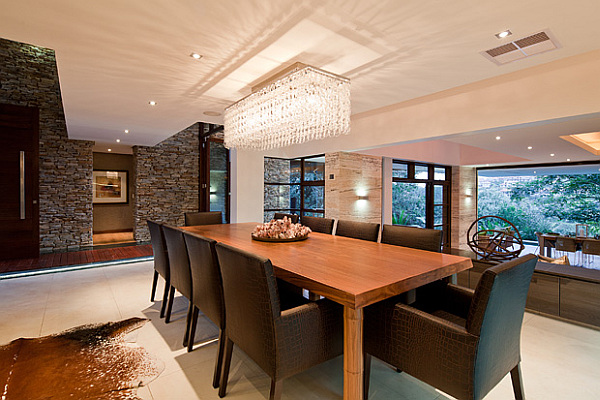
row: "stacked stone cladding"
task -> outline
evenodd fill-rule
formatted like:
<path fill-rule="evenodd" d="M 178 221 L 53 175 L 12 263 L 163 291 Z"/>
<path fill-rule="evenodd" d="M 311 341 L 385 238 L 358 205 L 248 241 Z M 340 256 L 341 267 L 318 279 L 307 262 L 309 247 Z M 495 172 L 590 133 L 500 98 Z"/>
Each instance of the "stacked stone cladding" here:
<path fill-rule="evenodd" d="M 265 184 L 264 191 L 264 209 L 285 209 L 290 207 L 290 186 L 284 185 L 268 185 L 268 183 L 290 183 L 291 175 L 291 169 L 290 160 L 285 159 L 271 158 L 265 157 L 264 162 L 264 180 Z M 275 211 L 266 211 L 264 214 L 264 221 L 267 222 L 273 217 Z"/>
<path fill-rule="evenodd" d="M 34 107 L 39 108 L 39 199 L 40 221 L 40 252 L 46 252 L 73 249 L 92 244 L 92 151 L 93 141 L 69 140 L 67 132 L 55 55 L 53 50 L 8 40 L 0 39 L 0 103 Z"/>

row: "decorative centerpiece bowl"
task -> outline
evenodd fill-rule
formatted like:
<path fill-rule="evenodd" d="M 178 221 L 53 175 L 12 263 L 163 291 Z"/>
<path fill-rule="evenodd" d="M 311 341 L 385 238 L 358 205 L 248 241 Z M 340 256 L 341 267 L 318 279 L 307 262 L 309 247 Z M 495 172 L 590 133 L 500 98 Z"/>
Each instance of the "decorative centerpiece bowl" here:
<path fill-rule="evenodd" d="M 296 224 L 292 223 L 290 218 L 285 217 L 282 219 L 272 220 L 267 223 L 261 224 L 256 226 L 252 233 L 252 239 L 260 241 L 271 242 L 290 242 L 299 241 L 307 239 L 311 229 L 298 223 Z"/>

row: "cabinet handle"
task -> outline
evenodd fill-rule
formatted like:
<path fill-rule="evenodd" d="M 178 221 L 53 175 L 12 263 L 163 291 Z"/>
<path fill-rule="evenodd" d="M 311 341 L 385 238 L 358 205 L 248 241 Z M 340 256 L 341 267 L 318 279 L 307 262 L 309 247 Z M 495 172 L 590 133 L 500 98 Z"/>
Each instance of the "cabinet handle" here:
<path fill-rule="evenodd" d="M 20 219 L 23 220 L 25 219 L 25 151 L 20 151 L 19 164 L 20 162 Z"/>

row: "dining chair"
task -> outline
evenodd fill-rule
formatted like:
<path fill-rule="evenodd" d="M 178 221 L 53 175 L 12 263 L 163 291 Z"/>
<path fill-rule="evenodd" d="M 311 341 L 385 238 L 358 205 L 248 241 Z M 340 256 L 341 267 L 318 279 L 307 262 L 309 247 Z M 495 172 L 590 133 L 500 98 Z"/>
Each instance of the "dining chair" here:
<path fill-rule="evenodd" d="M 332 234 L 333 230 L 334 223 L 334 219 L 317 217 L 309 216 L 302 216 L 301 219 L 302 225 L 309 227 L 313 232 L 316 232 L 328 234 Z"/>
<path fill-rule="evenodd" d="M 299 215 L 295 214 L 281 213 L 275 213 L 273 219 L 277 220 L 286 217 L 291 220 L 292 223 L 298 223 L 299 219 Z"/>
<path fill-rule="evenodd" d="M 380 223 L 373 223 L 353 221 L 343 220 L 338 220 L 335 236 L 342 236 L 364 240 L 376 242 L 379 235 Z"/>
<path fill-rule="evenodd" d="M 574 238 L 570 238 L 561 236 L 557 236 L 555 243 L 555 251 L 559 253 L 564 256 L 566 252 L 573 253 L 575 258 L 574 263 L 577 264 L 577 244 Z"/>
<path fill-rule="evenodd" d="M 520 334 L 528 290 L 537 259 L 533 254 L 524 256 L 486 269 L 474 291 L 442 281 L 435 282 L 437 287 L 428 286 L 424 293 L 419 292 L 418 301 L 414 306 L 386 301 L 366 307 L 364 321 L 364 342 L 365 364 L 364 399 L 368 398 L 371 357 L 373 356 L 458 399 L 480 400 L 510 372 L 515 399 L 524 399 L 524 393 L 520 369 Z"/>
<path fill-rule="evenodd" d="M 396 225 L 390 225 L 384 224 L 382 230 L 381 243 L 383 243 L 395 245 L 436 252 L 441 252 L 442 238 L 442 230 Z"/>
<path fill-rule="evenodd" d="M 582 253 L 587 258 L 591 257 L 591 262 L 588 258 L 585 263 L 588 266 L 593 265 L 594 263 L 595 256 L 600 255 L 600 240 L 596 239 L 591 239 L 587 240 L 584 240 L 582 244 Z"/>
<path fill-rule="evenodd" d="M 160 318 L 164 317 L 168 301 L 168 297 L 170 286 L 170 269 L 165 240 L 162 229 L 162 225 L 156 222 L 148 220 L 147 223 L 151 238 L 152 249 L 153 249 L 154 274 L 150 302 L 154 301 L 159 274 L 165 280 L 165 284 L 160 314 Z"/>
<path fill-rule="evenodd" d="M 219 345 L 213 378 L 213 387 L 217 388 L 219 384 L 224 344 L 225 321 L 225 312 L 223 294 L 222 280 L 215 247 L 217 241 L 189 232 L 183 232 L 188 252 L 192 282 L 192 294 L 191 303 L 194 307 L 188 337 L 188 353 L 193 350 L 194 341 L 199 311 L 219 327 Z"/>
<path fill-rule="evenodd" d="M 218 211 L 211 211 L 209 212 L 199 212 L 185 213 L 185 226 L 209 225 L 218 224 L 222 224 L 222 212 Z"/>
<path fill-rule="evenodd" d="M 187 341 L 193 307 L 191 302 L 192 296 L 192 283 L 189 258 L 185 240 L 181 229 L 164 225 L 163 230 L 167 247 L 169 262 L 171 269 L 171 283 L 168 304 L 165 319 L 166 324 L 170 322 L 172 307 L 176 289 L 181 295 L 190 300 L 186 320 L 186 328 L 184 336 L 183 345 L 187 347 Z"/>
<path fill-rule="evenodd" d="M 216 248 L 223 281 L 226 316 L 225 350 L 219 390 L 219 397 L 225 396 L 232 353 L 234 344 L 254 361 L 271 379 L 270 400 L 278 400 L 282 396 L 282 380 L 342 354 L 343 348 L 343 331 L 342 306 L 325 299 L 307 303 L 302 297 L 298 297 L 298 306 L 291 305 L 287 310 L 280 301 L 279 291 L 270 260 L 221 243 L 217 243 Z"/>

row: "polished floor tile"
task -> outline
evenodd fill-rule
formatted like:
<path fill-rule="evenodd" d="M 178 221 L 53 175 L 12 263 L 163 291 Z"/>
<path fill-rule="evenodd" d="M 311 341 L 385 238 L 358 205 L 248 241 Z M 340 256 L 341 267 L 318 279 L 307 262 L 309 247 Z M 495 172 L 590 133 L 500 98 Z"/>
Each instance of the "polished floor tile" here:
<path fill-rule="evenodd" d="M 218 399 L 217 390 L 212 388 L 212 379 L 217 343 L 212 341 L 218 334 L 218 330 L 206 317 L 200 316 L 193 352 L 188 353 L 182 346 L 188 301 L 179 295 L 175 299 L 172 322 L 166 325 L 159 315 L 164 282 L 159 280 L 157 302 L 150 302 L 150 291 L 153 272 L 152 261 L 132 264 L 22 278 L 0 280 L 0 294 L 2 301 L 0 312 L 0 345 L 20 337 L 31 337 L 55 333 L 78 325 L 141 316 L 149 319 L 148 323 L 136 332 L 136 341 L 164 363 L 164 370 L 158 378 L 139 390 L 138 395 L 144 400 Z M 590 329 L 527 313 L 524 319 L 522 335 L 522 367 L 527 398 L 531 400 L 564 399 L 597 399 L 600 392 L 600 331 Z M 343 387 L 342 372 L 342 356 L 285 380 L 283 388 L 283 400 L 341 399 Z M 370 400 L 402 399 L 407 400 L 443 400 L 451 398 L 405 374 L 399 374 L 376 359 L 373 363 Z M 255 364 L 236 348 L 233 355 L 227 399 L 261 400 L 268 398 L 270 380 Z M 486 396 L 486 400 L 513 399 L 510 379 L 508 376 Z"/>

